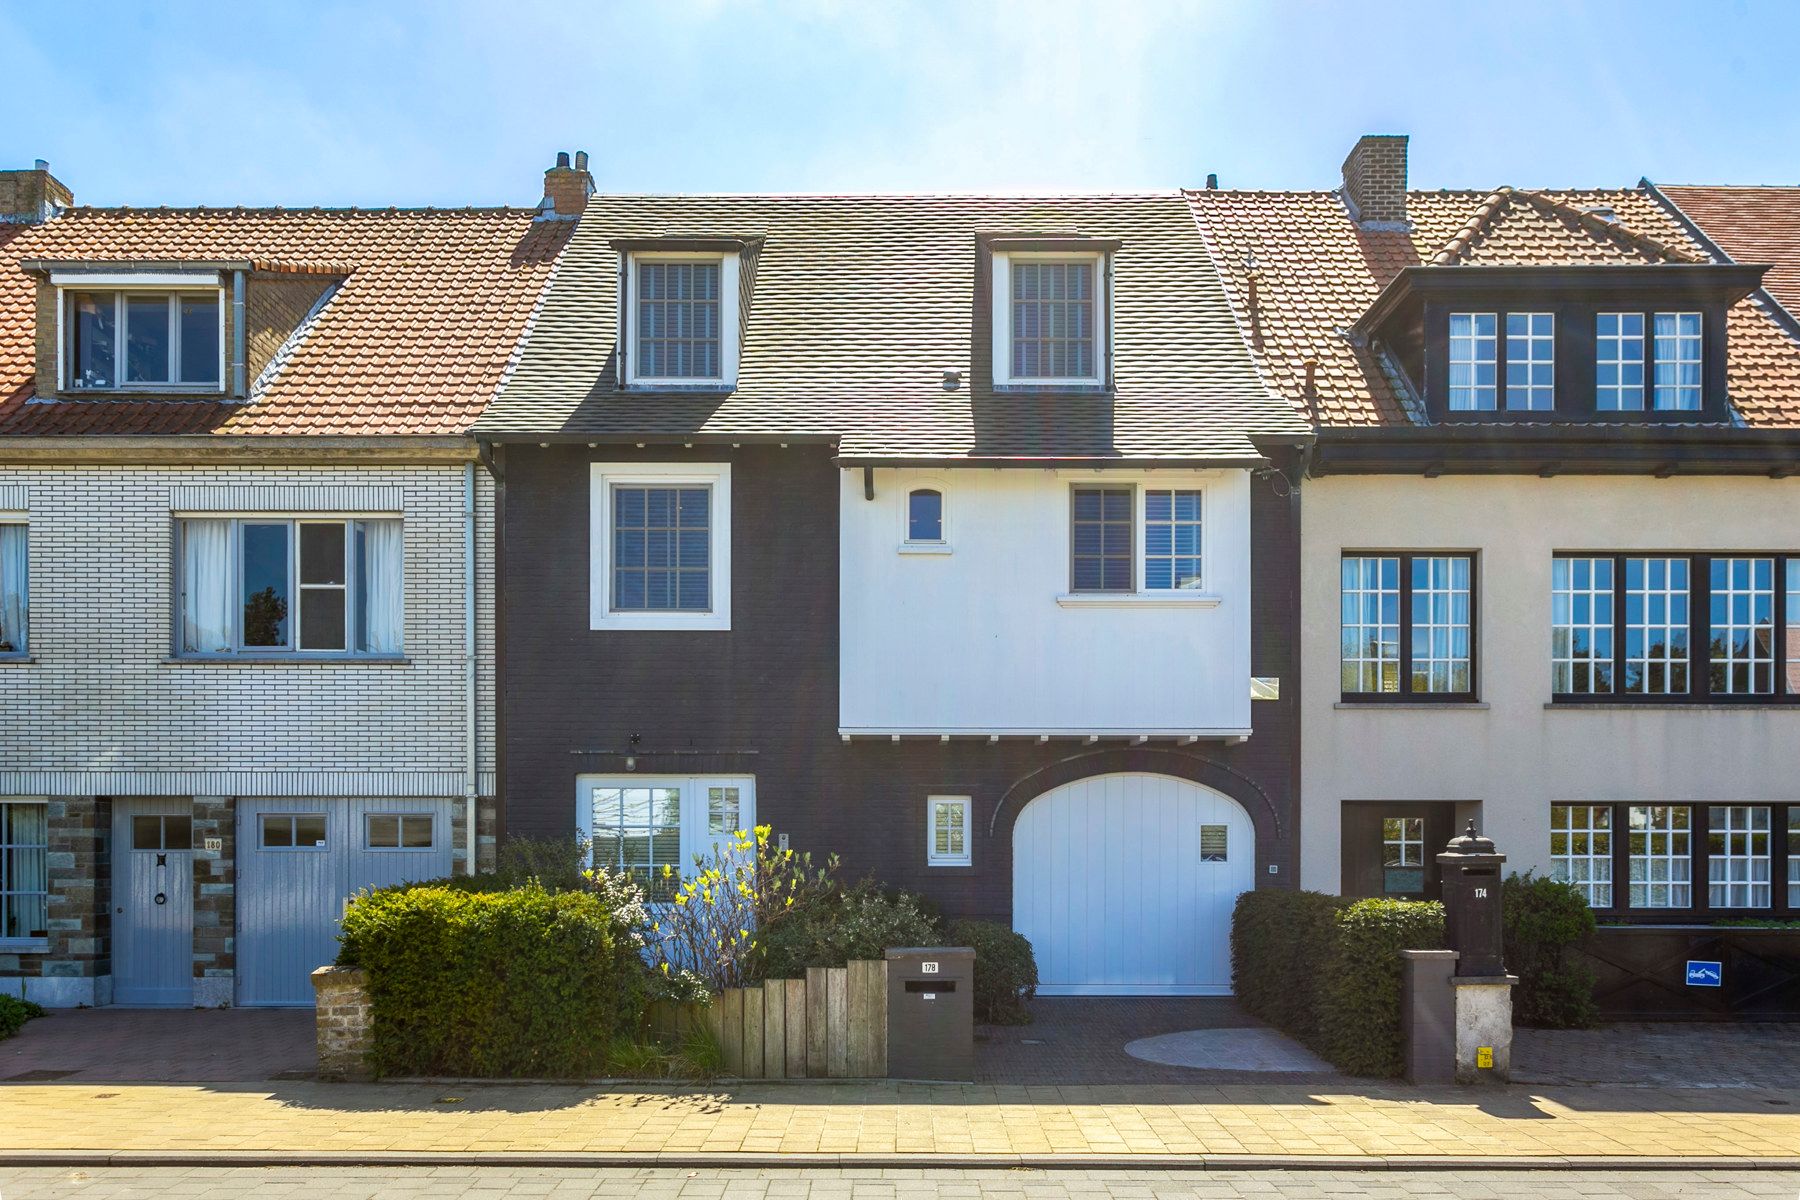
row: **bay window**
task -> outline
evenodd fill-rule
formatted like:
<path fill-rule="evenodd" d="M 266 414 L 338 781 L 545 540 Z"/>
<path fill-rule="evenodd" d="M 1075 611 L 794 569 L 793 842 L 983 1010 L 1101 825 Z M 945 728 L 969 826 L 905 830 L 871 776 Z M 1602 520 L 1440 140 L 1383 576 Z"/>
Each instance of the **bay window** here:
<path fill-rule="evenodd" d="M 322 519 L 259 517 L 189 518 L 179 521 L 179 652 L 191 656 L 254 656 L 322 653 L 385 656 L 401 654 L 403 637 L 404 552 L 401 522 L 393 519 Z"/>

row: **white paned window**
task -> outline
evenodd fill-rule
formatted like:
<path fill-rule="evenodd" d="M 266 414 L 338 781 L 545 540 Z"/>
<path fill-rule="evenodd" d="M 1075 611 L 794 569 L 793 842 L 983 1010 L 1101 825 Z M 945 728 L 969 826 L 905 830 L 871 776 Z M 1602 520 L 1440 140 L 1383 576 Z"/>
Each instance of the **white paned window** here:
<path fill-rule="evenodd" d="M 1629 809 L 1629 899 L 1631 908 L 1689 908 L 1692 902 L 1691 810 L 1685 806 L 1636 806 Z"/>
<path fill-rule="evenodd" d="M 592 798 L 592 852 L 594 865 L 630 875 L 644 886 L 648 899 L 665 901 L 672 896 L 683 871 L 681 795 L 680 786 L 648 785 L 595 789 Z"/>
<path fill-rule="evenodd" d="M 1471 691 L 1471 560 L 1465 556 L 1414 556 L 1410 559 L 1412 626 L 1411 685 L 1413 693 L 1467 693 Z"/>
<path fill-rule="evenodd" d="M 259 655 L 311 653 L 395 656 L 403 650 L 404 550 L 401 521 L 393 519 L 317 519 L 280 517 L 187 518 L 179 521 L 179 652 L 184 655 Z"/>
<path fill-rule="evenodd" d="M 1493 411 L 1496 407 L 1497 385 L 1497 316 L 1493 313 L 1451 313 L 1449 318 L 1448 365 L 1449 373 L 1448 406 L 1451 411 Z"/>
<path fill-rule="evenodd" d="M 264 813 L 259 815 L 259 849 L 273 851 L 315 851 L 328 849 L 326 813 L 321 812 L 301 813 Z"/>
<path fill-rule="evenodd" d="M 1653 405 L 1657 411 L 1688 411 L 1700 409 L 1702 404 L 1702 314 L 1697 312 L 1658 312 L 1653 315 Z"/>
<path fill-rule="evenodd" d="M 1785 560 L 1785 637 L 1786 641 L 1785 690 L 1788 695 L 1800 695 L 1800 556 Z"/>
<path fill-rule="evenodd" d="M 132 390 L 217 391 L 222 381 L 222 316 L 219 289 L 197 291 L 105 290 L 68 290 L 62 293 L 64 334 L 63 383 L 69 390 Z"/>
<path fill-rule="evenodd" d="M 1549 313 L 1507 313 L 1506 318 L 1506 408 L 1515 411 L 1546 411 L 1554 409 L 1554 315 Z"/>
<path fill-rule="evenodd" d="M 1133 489 L 1128 487 L 1078 486 L 1073 490 L 1071 551 L 1072 555 L 1071 588 L 1073 592 L 1130 592 L 1134 590 L 1133 549 L 1134 532 Z"/>
<path fill-rule="evenodd" d="M 1420 867 L 1424 865 L 1424 821 L 1422 817 L 1390 817 L 1383 819 L 1383 864 L 1385 868 Z"/>
<path fill-rule="evenodd" d="M 996 384 L 1095 386 L 1104 384 L 1108 333 L 1105 257 L 1098 254 L 1060 255 L 997 251 L 993 259 L 994 376 Z"/>
<path fill-rule="evenodd" d="M 1645 342 L 1644 315 L 1640 313 L 1597 313 L 1596 318 L 1596 410 L 1601 411 L 1642 411 L 1645 406 Z"/>
<path fill-rule="evenodd" d="M 21 522 L 0 522 L 0 655 L 25 655 L 29 650 L 29 579 L 28 526 Z"/>
<path fill-rule="evenodd" d="M 728 464 L 596 464 L 591 467 L 590 558 L 590 627 L 596 629 L 730 629 L 730 468 Z"/>
<path fill-rule="evenodd" d="M 748 832 L 742 822 L 742 787 L 735 785 L 716 785 L 707 787 L 707 829 L 709 834 L 727 836 L 740 832 Z"/>
<path fill-rule="evenodd" d="M 1770 694 L 1773 690 L 1775 649 L 1774 598 L 1774 560 L 1770 558 L 1714 558 L 1710 562 L 1710 612 L 1711 646 L 1709 682 L 1712 695 Z"/>
<path fill-rule="evenodd" d="M 633 386 L 696 387 L 728 387 L 736 384 L 739 352 L 739 256 L 735 253 L 708 252 L 635 253 L 628 257 L 627 301 L 624 307 L 626 384 Z"/>
<path fill-rule="evenodd" d="M 1708 879 L 1709 905 L 1714 908 L 1768 908 L 1772 900 L 1771 863 L 1771 808 L 1763 806 L 1712 805 L 1708 811 Z"/>
<path fill-rule="evenodd" d="M 429 850 L 434 846 L 435 830 L 435 819 L 432 813 L 368 813 L 365 819 L 365 847 L 372 850 Z"/>
<path fill-rule="evenodd" d="M 961 796 L 933 796 L 928 798 L 927 862 L 931 866 L 970 866 L 972 861 L 969 834 L 970 797 Z"/>
<path fill-rule="evenodd" d="M 1625 648 L 1623 692 L 1634 694 L 1653 695 L 1686 694 L 1690 688 L 1689 640 L 1690 636 L 1689 562 L 1688 558 L 1630 558 L 1625 559 Z"/>
<path fill-rule="evenodd" d="M 1613 691 L 1614 583 L 1614 562 L 1611 558 L 1558 557 L 1553 560 L 1552 597 L 1552 658 L 1553 692 L 1557 694 L 1601 694 Z"/>
<path fill-rule="evenodd" d="M 1346 693 L 1387 693 L 1400 691 L 1400 558 L 1392 556 L 1345 556 L 1342 561 L 1342 690 Z"/>
<path fill-rule="evenodd" d="M 1612 811 L 1610 806 L 1552 806 L 1551 841 L 1552 877 L 1579 890 L 1592 908 L 1607 909 L 1613 906 L 1612 869 Z"/>
<path fill-rule="evenodd" d="M 1147 489 L 1144 494 L 1144 587 L 1148 590 L 1197 589 L 1203 586 L 1202 561 L 1202 492 L 1195 490 Z"/>
<path fill-rule="evenodd" d="M 0 942 L 37 941 L 48 938 L 48 835 L 47 806 L 42 800 L 0 800 Z"/>

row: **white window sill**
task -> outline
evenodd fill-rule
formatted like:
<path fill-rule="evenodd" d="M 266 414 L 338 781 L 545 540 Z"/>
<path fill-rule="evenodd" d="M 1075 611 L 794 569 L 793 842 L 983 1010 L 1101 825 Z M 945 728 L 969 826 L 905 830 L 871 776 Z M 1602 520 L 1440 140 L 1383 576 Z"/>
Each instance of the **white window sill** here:
<path fill-rule="evenodd" d="M 18 938 L 16 939 L 0 939 L 0 953 L 15 954 L 28 953 L 48 953 L 50 949 L 50 943 L 48 939 Z"/>
<path fill-rule="evenodd" d="M 161 665 L 180 666 L 312 666 L 347 665 L 395 667 L 412 665 L 412 659 L 404 656 L 377 655 L 327 654 L 247 655 L 229 656 L 182 655 L 165 657 L 160 660 Z"/>
<path fill-rule="evenodd" d="M 904 555 L 933 556 L 947 556 L 953 554 L 953 549 L 948 543 L 903 543 L 898 548 L 898 553 Z"/>
<path fill-rule="evenodd" d="M 960 859 L 956 860 L 936 860 L 928 861 L 928 867 L 933 869 L 952 868 L 968 869 L 972 867 L 972 861 L 967 859 Z"/>
<path fill-rule="evenodd" d="M 1483 711 L 1491 708 L 1487 702 L 1457 701 L 1434 702 L 1424 701 L 1389 702 L 1383 701 L 1348 702 L 1340 701 L 1333 704 L 1336 710 L 1374 712 L 1398 710 L 1409 711 Z"/>
<path fill-rule="evenodd" d="M 686 617 L 670 613 L 628 613 L 607 615 L 590 622 L 591 631 L 730 631 L 730 621 L 727 614 L 698 614 Z"/>
<path fill-rule="evenodd" d="M 1543 709 L 1557 711 L 1625 711 L 1646 712 L 1669 711 L 1696 711 L 1719 712 L 1742 710 L 1756 711 L 1783 710 L 1800 713 L 1800 704 L 1773 700 L 1769 701 L 1724 701 L 1712 703 L 1642 701 L 1605 701 L 1545 702 Z"/>
<path fill-rule="evenodd" d="M 1195 591 L 1170 591 L 1166 592 L 1104 593 L 1067 593 L 1056 596 L 1057 605 L 1066 608 L 1216 608 L 1222 603 L 1222 595 Z"/>
<path fill-rule="evenodd" d="M 38 660 L 34 654 L 18 654 L 7 652 L 9 653 L 0 653 L 0 667 L 22 665 L 28 665 L 35 664 Z"/>

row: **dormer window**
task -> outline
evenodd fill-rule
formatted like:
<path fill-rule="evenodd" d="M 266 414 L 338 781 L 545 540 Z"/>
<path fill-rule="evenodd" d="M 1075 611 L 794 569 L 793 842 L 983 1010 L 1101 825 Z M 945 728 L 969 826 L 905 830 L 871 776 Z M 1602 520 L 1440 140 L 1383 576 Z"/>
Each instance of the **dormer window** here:
<path fill-rule="evenodd" d="M 1642 411 L 1645 399 L 1645 359 L 1644 318 L 1642 313 L 1602 313 L 1596 315 L 1596 409 L 1602 412 Z"/>
<path fill-rule="evenodd" d="M 62 386 L 71 391 L 141 391 L 211 392 L 221 389 L 223 376 L 222 348 L 224 337 L 221 297 L 219 287 L 178 288 L 132 286 L 128 277 L 118 280 L 93 278 L 81 280 L 86 286 L 59 286 L 63 335 L 61 362 Z"/>
<path fill-rule="evenodd" d="M 1496 407 L 1497 385 L 1497 319 L 1495 313 L 1451 313 L 1449 320 L 1449 406 L 1452 411 L 1492 411 Z"/>
<path fill-rule="evenodd" d="M 1508 313 L 1506 348 L 1506 407 L 1512 411 L 1547 411 L 1554 408 L 1554 313 Z"/>
<path fill-rule="evenodd" d="M 1698 312 L 1659 312 L 1654 315 L 1654 406 L 1659 411 L 1692 411 L 1702 407 L 1702 314 Z"/>
<path fill-rule="evenodd" d="M 732 388 L 736 383 L 739 347 L 739 255 L 736 250 L 643 248 L 628 250 L 620 342 L 625 385 L 646 388 Z"/>
<path fill-rule="evenodd" d="M 1110 304 L 1108 254 L 1117 244 L 1074 238 L 990 242 L 993 260 L 992 300 L 994 382 L 997 386 L 1099 388 L 1108 382 Z"/>

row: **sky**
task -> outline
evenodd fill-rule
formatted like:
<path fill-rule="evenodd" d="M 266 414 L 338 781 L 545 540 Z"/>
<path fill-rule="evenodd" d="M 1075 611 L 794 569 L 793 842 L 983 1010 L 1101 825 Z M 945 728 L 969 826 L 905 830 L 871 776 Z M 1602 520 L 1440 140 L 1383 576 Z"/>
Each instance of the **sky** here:
<path fill-rule="evenodd" d="M 600 191 L 1113 191 L 1199 185 L 1213 172 L 1225 187 L 1334 188 L 1343 156 L 1362 132 L 1409 133 L 1414 187 L 1625 186 L 1646 175 L 1660 183 L 1800 183 L 1800 2 L 1789 0 L 1386 2 L 1379 0 L 687 0 L 230 3 L 0 0 L 0 45 L 6 45 L 9 102 L 0 123 L 0 168 L 47 159 L 81 204 L 534 205 L 557 150 L 589 150 Z"/>

